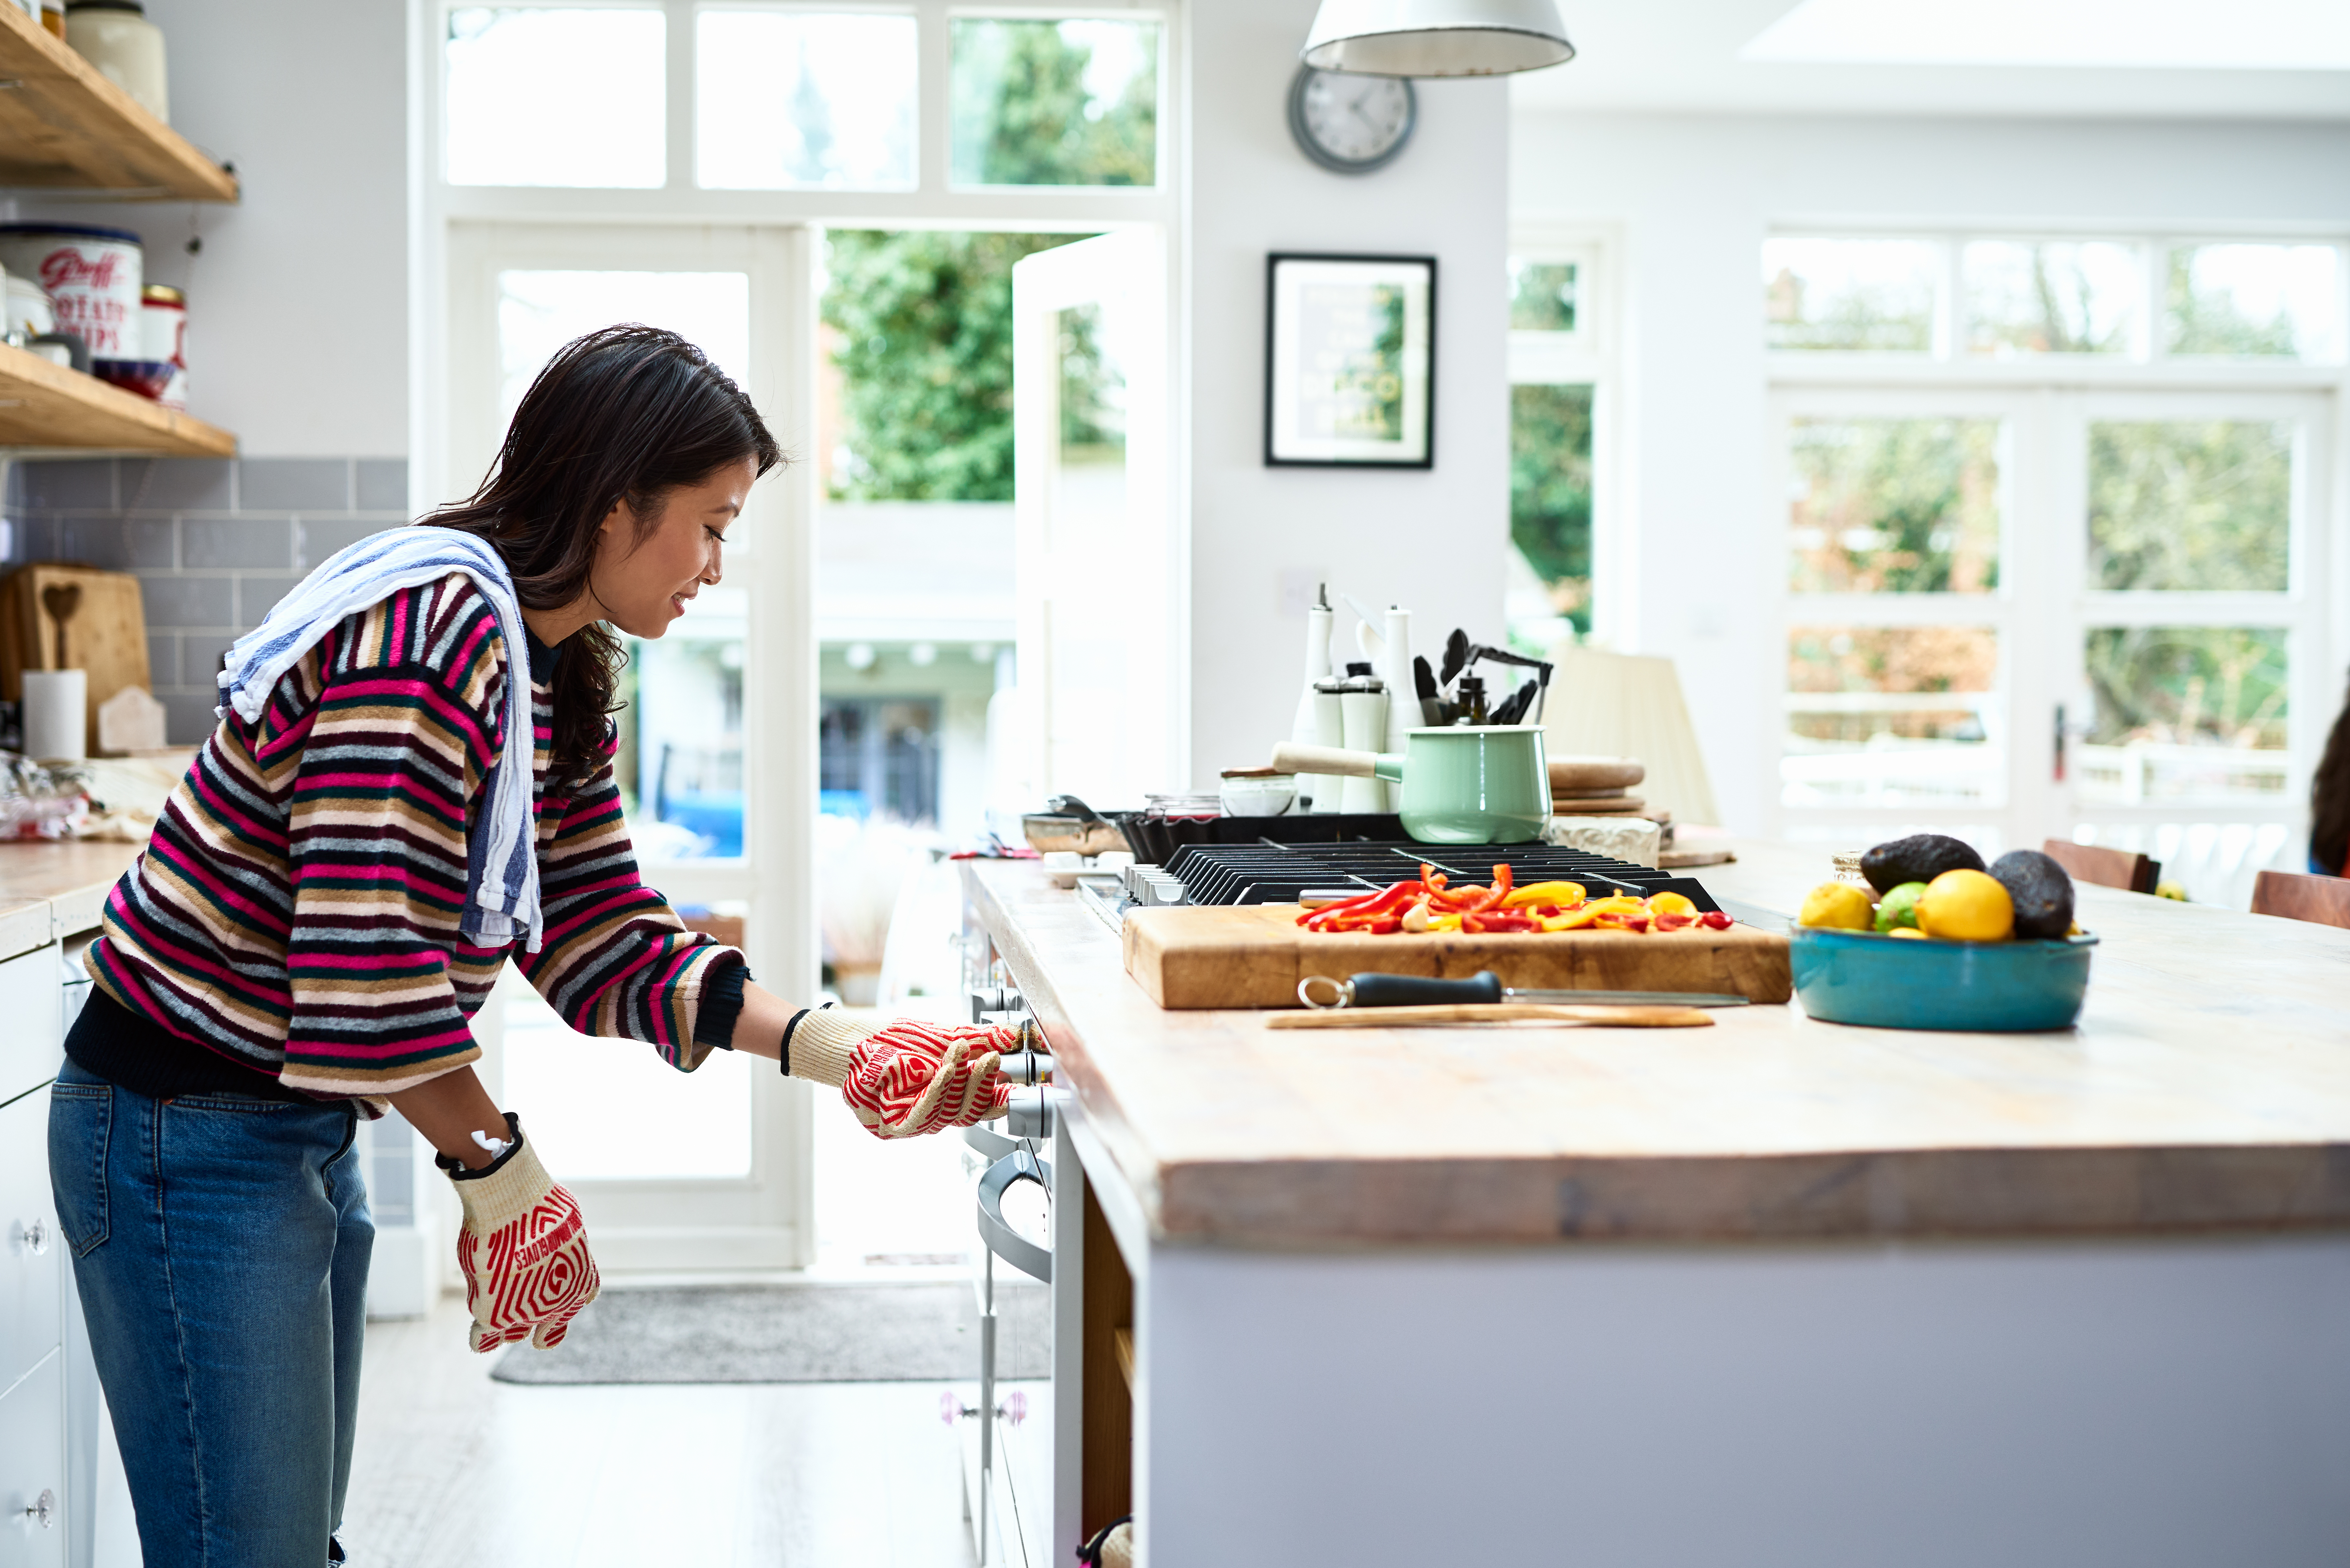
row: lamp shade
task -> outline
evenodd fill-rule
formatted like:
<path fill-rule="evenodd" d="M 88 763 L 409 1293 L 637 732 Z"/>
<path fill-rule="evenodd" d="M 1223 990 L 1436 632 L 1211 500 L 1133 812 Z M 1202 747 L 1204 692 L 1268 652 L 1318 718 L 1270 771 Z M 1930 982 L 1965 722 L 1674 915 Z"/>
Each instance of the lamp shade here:
<path fill-rule="evenodd" d="M 1360 74 L 1428 78 L 1495 75 L 1544 67 L 1569 60 L 1575 55 L 1553 0 L 1323 0 L 1300 58 L 1318 69 Z"/>

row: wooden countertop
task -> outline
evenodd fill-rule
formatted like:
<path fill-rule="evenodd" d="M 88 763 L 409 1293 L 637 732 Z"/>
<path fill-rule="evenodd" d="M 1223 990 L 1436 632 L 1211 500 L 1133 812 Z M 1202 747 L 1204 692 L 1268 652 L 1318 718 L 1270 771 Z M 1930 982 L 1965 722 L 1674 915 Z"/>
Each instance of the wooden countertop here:
<path fill-rule="evenodd" d="M 972 901 L 1053 1044 L 1059 1067 L 1162 1239 L 1260 1245 L 1764 1240 L 1905 1236 L 2021 1236 L 2350 1226 L 2350 932 L 2083 887 L 2080 922 L 2100 937 L 2083 1023 L 2067 1033 L 2000 1035 L 1870 1030 L 1812 1021 L 1795 1004 L 1721 1010 L 1712 1029 L 1267 1031 L 1263 1012 L 1163 1012 L 1124 974 L 1117 935 L 1032 864 L 967 862 Z M 1693 872 L 1719 898 L 1785 913 L 1828 871 L 1825 852 L 1740 840 L 1740 862 Z"/>
<path fill-rule="evenodd" d="M 96 840 L 58 842 L 0 842 L 0 961 L 61 938 L 70 938 L 98 928 L 106 898 L 119 877 L 136 859 L 143 846 L 131 843 Z"/>

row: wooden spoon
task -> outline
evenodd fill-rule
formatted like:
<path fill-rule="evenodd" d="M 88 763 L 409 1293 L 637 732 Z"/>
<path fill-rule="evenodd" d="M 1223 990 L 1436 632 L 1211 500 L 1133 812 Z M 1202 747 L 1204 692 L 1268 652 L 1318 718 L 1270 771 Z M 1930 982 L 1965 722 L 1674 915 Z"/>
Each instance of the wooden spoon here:
<path fill-rule="evenodd" d="M 1588 1006 L 1503 1002 L 1359 1008 L 1337 1008 L 1277 1012 L 1266 1020 L 1266 1027 L 1277 1030 L 1406 1027 L 1534 1022 L 1625 1027 L 1711 1026 L 1715 1021 L 1705 1009 L 1674 1006 Z"/>
<path fill-rule="evenodd" d="M 71 669 L 68 656 L 67 624 L 77 613 L 83 591 L 78 584 L 53 584 L 43 588 L 42 602 L 56 626 L 56 670 Z"/>

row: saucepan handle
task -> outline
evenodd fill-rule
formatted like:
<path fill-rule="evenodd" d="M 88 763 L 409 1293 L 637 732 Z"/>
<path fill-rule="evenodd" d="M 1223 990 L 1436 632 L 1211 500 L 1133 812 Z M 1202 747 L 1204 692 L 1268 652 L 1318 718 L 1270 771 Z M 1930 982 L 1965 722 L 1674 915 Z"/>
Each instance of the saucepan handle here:
<path fill-rule="evenodd" d="M 1283 773 L 1373 778 L 1379 754 L 1367 751 L 1355 751 L 1284 742 L 1274 748 L 1272 766 Z"/>
<path fill-rule="evenodd" d="M 1461 980 L 1369 972 L 1351 976 L 1352 1005 L 1357 1008 L 1465 1003 L 1497 1003 L 1503 1001 L 1503 985 L 1493 971 L 1483 971 Z"/>

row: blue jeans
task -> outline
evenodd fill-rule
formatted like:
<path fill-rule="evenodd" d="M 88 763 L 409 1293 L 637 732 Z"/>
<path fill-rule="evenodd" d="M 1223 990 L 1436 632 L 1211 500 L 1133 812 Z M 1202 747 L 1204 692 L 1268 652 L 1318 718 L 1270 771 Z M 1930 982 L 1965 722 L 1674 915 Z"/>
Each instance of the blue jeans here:
<path fill-rule="evenodd" d="M 132 1497 L 146 1568 L 321 1568 L 341 1516 L 356 1426 L 367 1275 L 374 1231 L 353 1147 L 358 1116 L 349 1106 L 297 1106 L 227 1093 L 155 1100 L 109 1084 L 68 1061 L 52 1089 L 49 1153 L 57 1210 Z"/>

